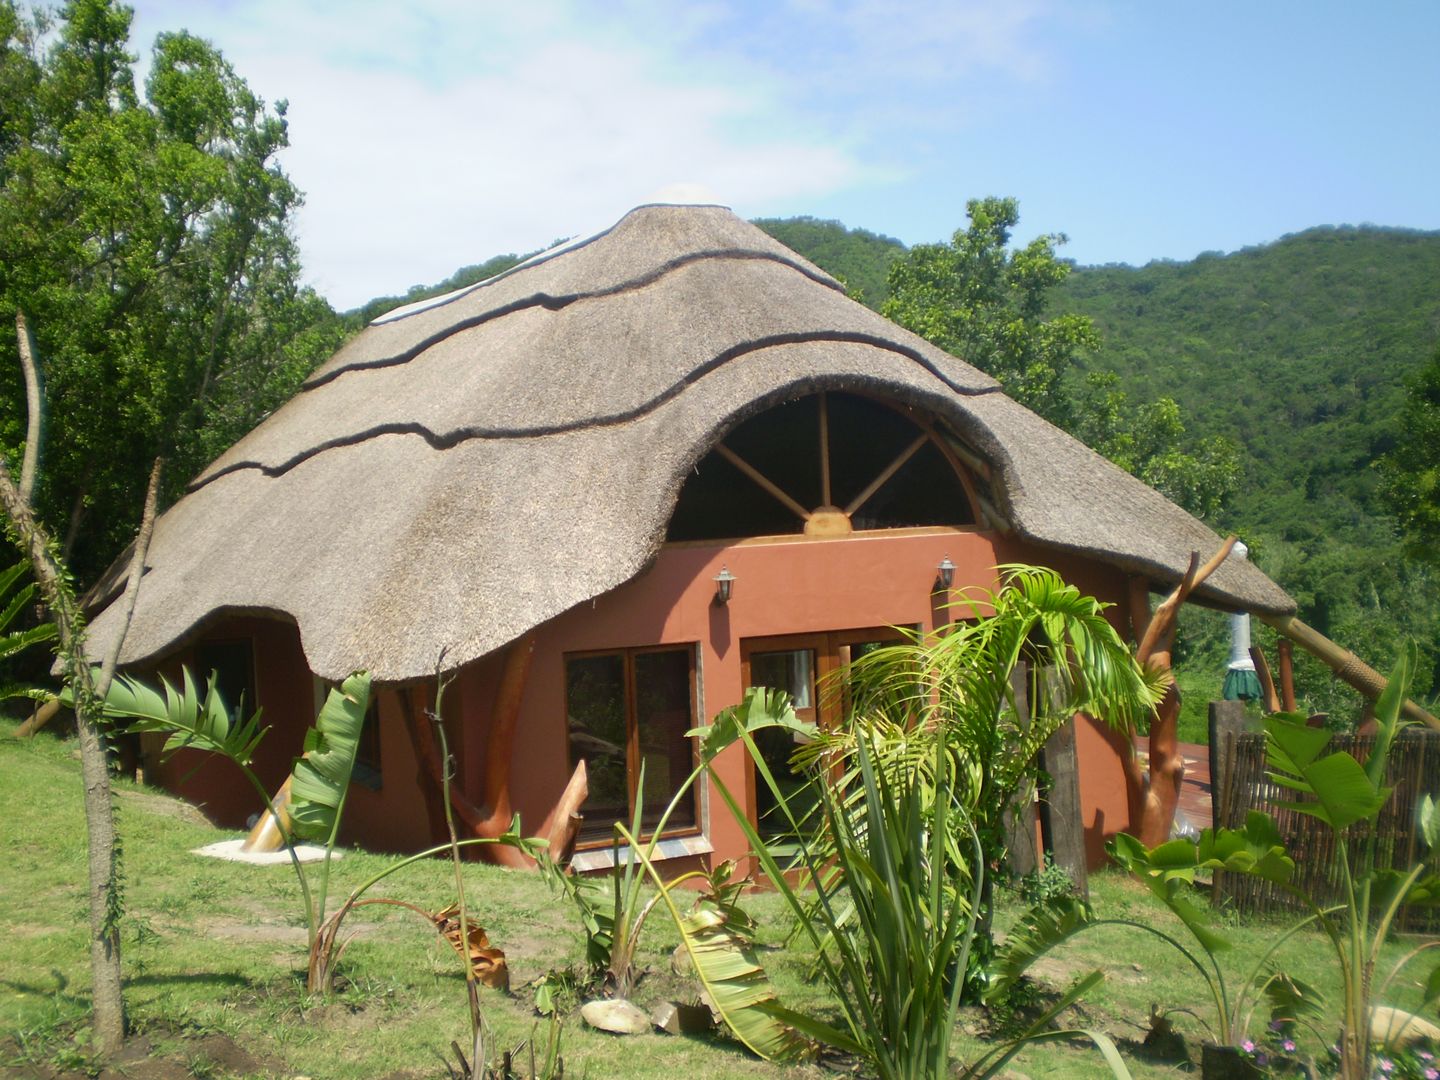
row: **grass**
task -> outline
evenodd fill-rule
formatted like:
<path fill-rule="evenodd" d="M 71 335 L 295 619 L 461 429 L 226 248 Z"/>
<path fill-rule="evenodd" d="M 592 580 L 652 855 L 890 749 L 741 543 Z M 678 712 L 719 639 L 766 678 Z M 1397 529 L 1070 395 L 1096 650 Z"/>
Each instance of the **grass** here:
<path fill-rule="evenodd" d="M 418 1077 L 445 1075 L 438 1054 L 467 1031 L 463 978 L 454 953 L 414 915 L 371 907 L 356 914 L 361 934 L 344 958 L 342 989 L 327 999 L 304 994 L 305 935 L 294 877 L 286 866 L 255 868 L 197 857 L 190 850 L 223 837 L 177 800 L 122 782 L 116 786 L 127 883 L 124 940 L 127 1005 L 145 1052 L 184 1064 L 192 1074 L 209 1076 Z M 0 1064 L 82 1072 L 93 1067 L 85 1052 L 88 975 L 85 846 L 79 770 L 72 743 L 46 735 L 15 741 L 12 724 L 0 721 L 0 925 L 6 927 L 0 957 Z M 531 874 L 472 864 L 465 871 L 472 909 L 510 961 L 514 994 L 486 993 L 487 1015 L 501 1044 L 512 1045 L 529 1036 L 536 1021 L 525 984 L 552 967 L 579 964 L 584 951 L 577 918 Z M 1057 989 L 1091 966 L 1107 971 L 1107 981 L 1072 1022 L 1105 1030 L 1120 1040 L 1140 1040 L 1151 1005 L 1193 1006 L 1203 1014 L 1204 991 L 1192 973 L 1142 935 L 1106 928 L 1081 938 L 1040 963 L 1041 986 Z M 578 1077 L 818 1078 L 830 1074 L 814 1066 L 784 1068 L 757 1061 L 724 1035 L 691 1040 L 655 1034 L 623 1039 L 591 1032 L 572 1015 L 563 1028 L 567 1075 Z M 759 894 L 749 904 L 763 927 L 764 962 L 787 1006 L 825 1010 L 824 993 L 806 981 L 807 952 L 783 945 L 788 926 L 776 896 Z M 643 1006 L 671 996 L 694 1000 L 696 987 L 668 970 L 674 931 L 658 914 L 647 928 L 639 959 L 653 971 L 635 995 Z M 1171 917 L 1138 886 L 1116 874 L 1095 876 L 1092 895 L 1100 914 L 1172 926 Z M 1014 1066 L 1031 1078 L 1108 1076 L 1096 1053 L 1061 1044 L 1023 1053 Z M 415 865 L 392 878 L 382 892 L 435 909 L 452 902 L 448 866 L 438 862 Z M 1286 968 L 1334 995 L 1337 983 L 1319 938 L 1306 934 L 1283 953 Z M 335 868 L 339 896 L 389 858 L 352 849 Z M 964 1018 L 955 1053 L 971 1061 L 982 1051 L 985 1018 L 972 1009 Z M 1232 927 L 1238 957 L 1255 956 L 1276 927 L 1260 924 Z M 1140 1061 L 1125 1051 L 1136 1077 L 1172 1076 L 1177 1069 Z M 1181 1015 L 1176 1024 L 1195 1044 L 1201 1039 L 1199 1023 Z M 1018 912 L 1008 905 L 997 914 L 1003 928 Z"/>

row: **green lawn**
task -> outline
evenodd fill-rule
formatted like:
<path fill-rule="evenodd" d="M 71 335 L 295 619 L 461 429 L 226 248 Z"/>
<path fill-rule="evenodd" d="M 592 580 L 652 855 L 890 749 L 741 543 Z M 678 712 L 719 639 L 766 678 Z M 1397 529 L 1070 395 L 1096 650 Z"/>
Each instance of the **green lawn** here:
<path fill-rule="evenodd" d="M 438 1054 L 467 1031 L 463 981 L 454 954 L 415 916 L 370 907 L 355 919 L 362 932 L 345 957 L 346 986 L 328 1001 L 303 994 L 304 934 L 294 876 L 287 866 L 246 867 L 191 855 L 189 850 L 223 837 L 187 807 L 163 795 L 123 783 L 117 786 L 127 885 L 124 954 L 130 1019 L 156 1056 L 167 1055 L 198 1076 L 418 1077 L 446 1075 Z M 6 721 L 0 730 L 0 919 L 5 927 L 0 967 L 0 1076 L 40 1075 L 40 1067 L 83 1067 L 88 975 L 84 828 L 75 744 L 46 735 L 20 742 Z M 583 953 L 578 921 L 567 905 L 551 896 L 538 875 L 473 865 L 465 868 L 472 909 L 509 958 L 514 994 L 485 993 L 487 1015 L 501 1044 L 519 1043 L 537 1022 L 525 984 L 552 967 L 579 963 Z M 1053 989 L 1092 966 L 1107 972 L 1106 984 L 1067 1021 L 1107 1031 L 1118 1040 L 1139 1040 L 1152 1003 L 1208 1015 L 1204 986 L 1145 935 L 1104 928 L 1041 961 L 1040 981 Z M 662 1078 L 819 1077 L 832 1074 L 816 1066 L 781 1068 L 756 1060 L 723 1035 L 694 1040 L 655 1034 L 624 1039 L 591 1032 L 572 1015 L 563 1026 L 567 1076 Z M 764 928 L 764 960 L 786 1005 L 824 1010 L 825 994 L 804 979 L 809 953 L 782 944 L 789 925 L 774 894 L 758 894 L 750 905 Z M 641 958 L 653 971 L 636 996 L 644 1006 L 670 996 L 694 998 L 697 989 L 668 971 L 676 934 L 658 911 L 647 929 Z M 1108 1076 L 1097 1054 L 1078 1046 L 1057 1045 L 1023 1054 L 1013 1067 L 1031 1078 Z M 1098 913 L 1171 926 L 1170 916 L 1128 879 L 1106 873 L 1094 881 Z M 435 909 L 452 902 L 449 865 L 430 861 L 391 877 L 384 892 Z M 1322 939 L 1307 934 L 1282 954 L 1293 974 L 1334 990 Z M 389 859 L 350 850 L 337 866 L 332 892 L 340 895 Z M 983 1051 L 984 1015 L 967 1010 L 957 1053 L 968 1061 Z M 1235 927 L 1236 957 L 1257 956 L 1274 927 Z M 1173 1076 L 1176 1067 L 1146 1063 L 1124 1050 L 1137 1077 Z M 1190 1037 L 1199 1031 L 1197 1020 L 1181 1015 L 1177 1025 Z M 1008 905 L 998 913 L 1002 927 L 1017 913 Z"/>

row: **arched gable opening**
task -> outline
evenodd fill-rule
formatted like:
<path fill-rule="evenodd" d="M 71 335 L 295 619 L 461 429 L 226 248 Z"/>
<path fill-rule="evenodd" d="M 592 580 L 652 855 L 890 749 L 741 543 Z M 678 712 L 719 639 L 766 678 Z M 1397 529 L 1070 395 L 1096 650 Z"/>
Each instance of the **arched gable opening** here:
<path fill-rule="evenodd" d="M 667 531 L 667 541 L 717 540 L 769 535 L 842 536 L 854 531 L 929 526 L 963 526 L 977 523 L 973 484 L 953 450 L 930 423 L 872 397 L 827 391 L 783 404 L 742 422 L 704 457 L 683 486 Z"/>

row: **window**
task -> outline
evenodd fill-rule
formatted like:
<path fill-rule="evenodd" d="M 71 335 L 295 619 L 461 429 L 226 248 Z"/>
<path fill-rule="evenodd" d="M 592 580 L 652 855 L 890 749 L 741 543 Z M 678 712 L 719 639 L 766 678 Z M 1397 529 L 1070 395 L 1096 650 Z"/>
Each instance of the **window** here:
<path fill-rule="evenodd" d="M 585 820 L 580 837 L 582 841 L 610 840 L 614 821 L 631 822 L 637 803 L 642 809 L 642 828 L 651 829 L 694 767 L 694 747 L 684 734 L 694 726 L 694 648 L 636 649 L 567 657 L 566 662 L 566 701 L 571 769 L 581 760 L 586 761 L 589 796 L 583 808 Z M 698 822 L 694 791 L 671 814 L 669 829 L 694 829 Z M 644 790 L 640 790 L 642 769 Z"/>
<path fill-rule="evenodd" d="M 836 673 L 872 649 L 899 641 L 899 634 L 888 628 L 866 629 L 769 638 L 747 639 L 741 642 L 742 666 L 747 686 L 766 686 L 786 691 L 792 697 L 797 718 L 826 727 L 838 722 L 846 707 L 844 688 Z M 801 819 L 811 808 L 794 800 L 794 796 L 805 789 L 805 777 L 790 764 L 800 738 L 782 729 L 770 728 L 755 733 L 756 746 L 796 817 Z M 789 840 L 788 826 L 768 785 L 756 778 L 754 794 L 759 835 L 780 851 Z"/>
<path fill-rule="evenodd" d="M 976 523 L 973 484 L 950 442 L 923 418 L 865 396 L 824 392 L 783 404 L 738 425 L 698 465 L 683 487 L 666 533 L 669 541 L 709 540 L 762 535 L 834 535 L 852 531 L 923 526 L 962 526 Z"/>

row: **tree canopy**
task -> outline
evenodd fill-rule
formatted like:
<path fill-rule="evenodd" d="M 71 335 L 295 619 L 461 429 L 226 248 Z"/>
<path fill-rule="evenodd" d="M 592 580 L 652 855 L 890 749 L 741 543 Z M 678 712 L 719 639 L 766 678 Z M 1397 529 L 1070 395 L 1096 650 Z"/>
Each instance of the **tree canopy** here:
<path fill-rule="evenodd" d="M 1440 348 L 1408 381 L 1405 403 L 1396 420 L 1396 445 L 1377 462 L 1382 478 L 1382 495 L 1405 535 L 1412 556 L 1440 567 Z"/>
<path fill-rule="evenodd" d="M 167 490 L 173 496 L 190 476 L 292 393 L 312 367 L 336 348 L 345 332 L 324 300 L 303 285 L 291 224 L 302 197 L 275 160 L 287 143 L 284 101 L 267 108 L 210 43 L 182 31 L 157 36 L 142 96 L 128 47 L 131 11 L 109 0 L 69 0 L 52 27 L 46 14 L 0 0 L 0 246 L 0 308 L 9 327 L 23 310 L 37 341 L 48 403 L 44 487 L 37 494 L 38 510 L 64 538 L 71 565 L 83 579 L 99 570 L 132 535 L 151 461 L 162 454 L 169 460 Z M 0 368 L 0 438 L 9 451 L 21 443 L 24 411 L 18 374 Z"/>
<path fill-rule="evenodd" d="M 880 313 L 997 378 L 1014 399 L 1067 430 L 1074 420 L 1074 404 L 1065 377 L 1082 351 L 1096 348 L 1100 342 L 1092 321 L 1083 315 L 1063 314 L 1044 319 L 1050 290 L 1068 275 L 1071 267 L 1056 256 L 1056 249 L 1067 239 L 1061 234 L 1039 236 L 1022 248 L 1010 250 L 1011 232 L 1020 218 L 1016 199 L 992 197 L 967 201 L 968 226 L 955 232 L 950 243 L 917 245 L 891 265 L 888 282 L 890 295 Z"/>
<path fill-rule="evenodd" d="M 1066 240 L 1061 234 L 1039 236 L 1023 247 L 1010 248 L 1011 234 L 1020 217 L 1016 199 L 991 197 L 967 202 L 968 224 L 946 244 L 918 245 L 890 265 L 889 297 L 880 310 L 885 315 L 997 378 L 1012 397 L 1077 437 L 1192 512 L 1205 518 L 1216 514 L 1239 483 L 1240 469 L 1234 445 L 1222 437 L 1209 437 L 1190 447 L 1184 441 L 1186 430 L 1179 406 L 1168 396 L 1136 406 L 1114 376 L 1102 372 L 1084 376 L 1082 358 L 1100 348 L 1100 336 L 1091 317 L 1073 312 L 1048 315 L 1052 291 L 1070 275 L 1072 267 L 1058 258 L 1056 248 Z"/>

